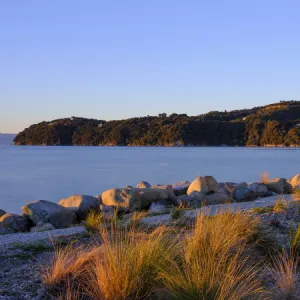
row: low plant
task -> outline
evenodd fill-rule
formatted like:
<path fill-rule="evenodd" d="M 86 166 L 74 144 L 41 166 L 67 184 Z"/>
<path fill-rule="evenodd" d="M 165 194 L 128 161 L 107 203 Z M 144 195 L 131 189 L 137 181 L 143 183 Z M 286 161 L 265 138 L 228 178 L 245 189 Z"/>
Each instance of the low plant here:
<path fill-rule="evenodd" d="M 198 216 L 195 226 L 190 233 L 185 236 L 181 244 L 181 251 L 178 259 L 169 261 L 169 268 L 160 271 L 160 278 L 165 288 L 167 288 L 167 299 L 230 299 L 257 299 L 263 292 L 263 288 L 257 277 L 259 267 L 255 269 L 256 265 L 251 262 L 244 254 L 244 250 L 256 231 L 257 225 L 257 220 L 241 213 L 235 213 L 225 212 L 213 217 L 209 217 L 202 215 Z"/>
<path fill-rule="evenodd" d="M 271 212 L 273 211 L 273 207 L 267 206 L 269 207 L 256 207 L 252 209 L 253 212 L 262 214 L 265 213 Z"/>
<path fill-rule="evenodd" d="M 184 214 L 185 208 L 184 204 L 180 203 L 180 205 L 178 206 L 173 207 L 170 213 L 172 219 L 174 220 L 178 220 L 182 218 L 183 218 Z"/>
<path fill-rule="evenodd" d="M 300 199 L 300 188 L 295 188 L 293 191 L 293 199 L 297 201 L 299 201 Z"/>
<path fill-rule="evenodd" d="M 103 224 L 104 220 L 103 214 L 98 212 L 92 211 L 90 211 L 87 216 L 85 220 L 84 225 L 88 232 L 95 232 L 99 230 L 101 225 Z"/>
<path fill-rule="evenodd" d="M 276 213 L 284 212 L 288 208 L 288 204 L 286 200 L 283 198 L 281 198 L 277 200 L 273 208 L 273 212 Z"/>
<path fill-rule="evenodd" d="M 266 184 L 268 182 L 269 178 L 269 174 L 266 172 L 262 172 L 264 173 L 261 173 L 260 177 L 260 181 L 262 184 Z"/>
<path fill-rule="evenodd" d="M 296 290 L 296 284 L 299 277 L 298 268 L 299 264 L 299 260 L 298 256 L 294 256 L 293 253 L 289 254 L 285 251 L 278 254 L 273 258 L 272 262 L 271 275 L 275 283 L 274 284 L 273 293 L 276 298 L 281 299 L 297 299 L 294 298 Z"/>

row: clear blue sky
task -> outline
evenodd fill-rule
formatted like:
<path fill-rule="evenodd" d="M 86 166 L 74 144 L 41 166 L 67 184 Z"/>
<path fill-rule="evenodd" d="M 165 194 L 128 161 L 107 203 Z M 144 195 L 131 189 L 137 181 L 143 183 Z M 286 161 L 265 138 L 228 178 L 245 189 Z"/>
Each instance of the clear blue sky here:
<path fill-rule="evenodd" d="M 17 132 L 33 123 L 56 118 L 74 116 L 92 117 L 106 120 L 174 112 L 195 115 L 213 110 L 227 110 L 261 105 L 285 99 L 300 99 L 300 17 L 300 1 L 266 0 L 226 0 L 222 1 L 180 0 L 89 0 L 85 1 L 49 0 L 0 0 L 0 132 Z"/>

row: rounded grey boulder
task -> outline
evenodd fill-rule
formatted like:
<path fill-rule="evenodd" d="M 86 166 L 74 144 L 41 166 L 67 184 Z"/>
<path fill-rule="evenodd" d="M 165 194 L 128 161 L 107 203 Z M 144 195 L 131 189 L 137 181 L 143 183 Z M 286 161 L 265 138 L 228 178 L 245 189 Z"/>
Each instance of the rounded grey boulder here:
<path fill-rule="evenodd" d="M 100 212 L 100 205 L 103 203 L 97 198 L 92 196 L 84 195 L 74 195 L 67 198 L 61 199 L 58 204 L 62 206 L 72 210 L 78 217 L 81 220 L 85 219 L 89 211 L 93 211 Z"/>
<path fill-rule="evenodd" d="M 32 202 L 22 207 L 22 211 L 32 220 L 34 224 L 38 224 L 39 222 L 44 223 L 48 223 L 52 224 L 56 228 L 66 228 L 75 224 L 77 220 L 75 213 L 71 210 L 55 203 L 44 200 L 37 200 L 39 201 Z"/>
<path fill-rule="evenodd" d="M 31 224 L 30 220 L 26 216 L 13 214 L 9 213 L 10 214 L 4 214 L 4 215 L 0 217 L 0 228 L 11 231 L 16 232 L 25 232 L 30 230 Z"/>

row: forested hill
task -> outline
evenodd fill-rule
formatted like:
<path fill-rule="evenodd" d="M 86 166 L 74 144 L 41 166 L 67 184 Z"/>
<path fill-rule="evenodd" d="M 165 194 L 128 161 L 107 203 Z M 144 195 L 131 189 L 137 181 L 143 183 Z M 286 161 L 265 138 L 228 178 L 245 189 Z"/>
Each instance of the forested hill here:
<path fill-rule="evenodd" d="M 168 116 L 163 113 L 158 116 L 151 116 L 114 121 L 107 121 L 74 117 L 70 118 L 54 120 L 50 122 L 43 122 L 33 125 L 19 133 L 13 141 L 18 145 L 95 145 L 150 146 L 199 146 L 203 145 L 212 146 L 226 145 L 231 146 L 300 146 L 300 101 L 281 101 L 281 102 L 251 109 L 236 110 L 227 112 L 213 111 L 206 114 L 195 116 L 188 116 L 184 114 L 172 114 Z"/>

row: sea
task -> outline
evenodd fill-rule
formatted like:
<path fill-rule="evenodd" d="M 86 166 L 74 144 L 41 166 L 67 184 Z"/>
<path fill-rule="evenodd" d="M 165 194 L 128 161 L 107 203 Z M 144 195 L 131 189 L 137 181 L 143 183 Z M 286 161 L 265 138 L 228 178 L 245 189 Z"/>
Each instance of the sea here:
<path fill-rule="evenodd" d="M 46 200 L 57 202 L 62 198 L 75 194 L 98 195 L 107 189 L 129 185 L 135 186 L 139 181 L 147 181 L 151 184 L 171 184 L 186 180 L 190 181 L 200 175 L 212 175 L 220 182 L 228 181 L 235 182 L 245 181 L 249 182 L 260 181 L 260 173 L 267 172 L 272 177 L 281 177 L 290 178 L 300 172 L 300 148 L 257 148 L 235 147 L 88 147 L 66 146 L 12 146 L 14 135 L 0 135 L 0 208 L 13 213 L 20 213 L 23 205 L 29 202 L 37 200 Z"/>

